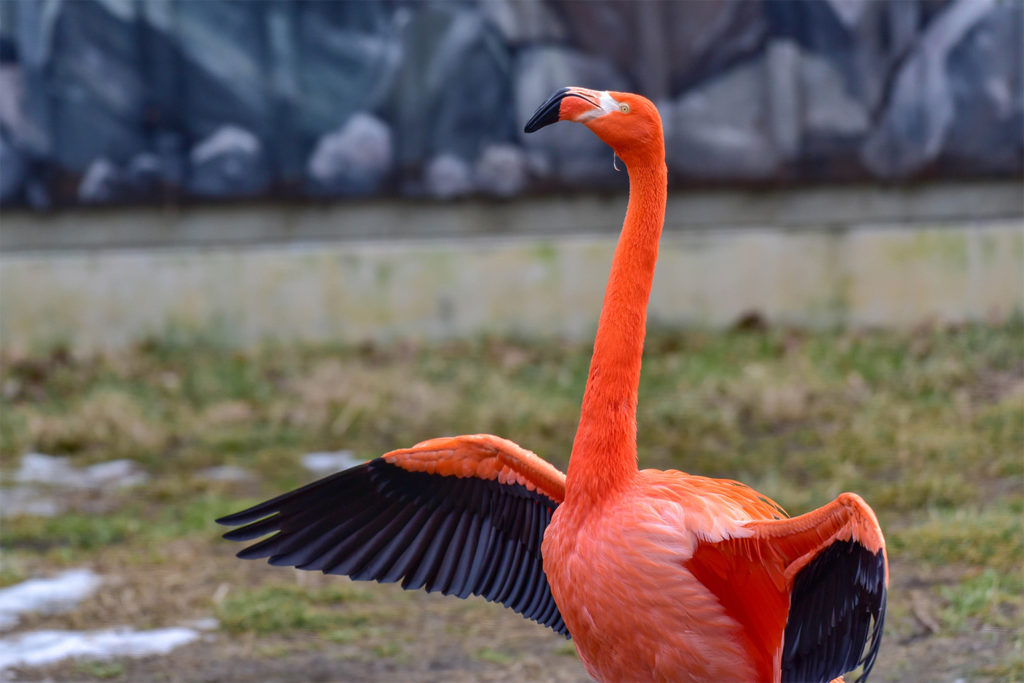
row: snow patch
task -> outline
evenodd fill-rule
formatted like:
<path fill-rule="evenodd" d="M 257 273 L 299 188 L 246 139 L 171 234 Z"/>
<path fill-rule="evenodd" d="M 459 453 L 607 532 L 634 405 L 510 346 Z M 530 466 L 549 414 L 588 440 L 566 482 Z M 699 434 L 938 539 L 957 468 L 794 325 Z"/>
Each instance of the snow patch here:
<path fill-rule="evenodd" d="M 13 474 L 13 479 L 20 483 L 57 483 L 72 478 L 74 474 L 74 469 L 69 463 L 69 458 L 53 456 L 39 453 L 28 453 L 23 455 L 19 469 Z"/>
<path fill-rule="evenodd" d="M 152 655 L 163 655 L 200 637 L 200 633 L 194 629 L 179 627 L 141 631 L 126 627 L 93 631 L 45 630 L 21 633 L 0 639 L 0 671 L 17 666 L 42 666 L 68 658 L 106 659 L 116 657 L 140 657 Z"/>
<path fill-rule="evenodd" d="M 41 517 L 53 517 L 61 513 L 65 508 L 64 504 L 32 487 L 0 488 L 0 519 L 25 515 Z"/>
<path fill-rule="evenodd" d="M 316 475 L 324 475 L 356 466 L 365 462 L 357 458 L 351 450 L 341 450 L 333 452 L 316 452 L 307 454 L 302 457 L 302 464 L 307 470 Z"/>
<path fill-rule="evenodd" d="M 111 487 L 129 487 L 144 484 L 148 477 L 136 463 L 127 459 L 112 460 L 81 468 L 71 465 L 68 457 L 54 456 L 37 453 L 27 453 L 22 458 L 19 469 L 14 473 L 14 481 L 24 484 L 30 483 L 73 488 L 99 489 Z"/>
<path fill-rule="evenodd" d="M 77 569 L 63 572 L 51 578 L 32 579 L 4 588 L 0 590 L 0 630 L 7 630 L 16 626 L 22 614 L 32 612 L 55 613 L 71 609 L 80 601 L 94 592 L 103 580 L 89 569 Z"/>
<path fill-rule="evenodd" d="M 213 617 L 206 617 L 188 621 L 184 623 L 185 626 L 200 631 L 212 631 L 217 629 L 220 625 L 219 620 Z"/>
<path fill-rule="evenodd" d="M 197 474 L 200 478 L 211 481 L 228 482 L 241 482 L 253 480 L 254 476 L 251 472 L 243 468 L 232 465 L 223 465 L 221 466 L 209 467 L 199 471 Z"/>

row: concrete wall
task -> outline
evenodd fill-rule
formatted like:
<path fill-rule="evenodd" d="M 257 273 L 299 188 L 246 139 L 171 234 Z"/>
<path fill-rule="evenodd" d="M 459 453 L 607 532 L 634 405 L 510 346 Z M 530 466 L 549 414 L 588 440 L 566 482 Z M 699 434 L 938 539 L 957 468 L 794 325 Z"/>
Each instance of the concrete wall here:
<path fill-rule="evenodd" d="M 57 246 L 76 232 L 84 243 L 119 230 L 102 211 L 62 214 L 50 225 L 29 214 L 4 215 L 0 257 L 0 345 L 12 349 L 67 343 L 78 349 L 115 348 L 156 334 L 201 335 L 240 347 L 268 339 L 352 342 L 410 337 L 433 339 L 492 333 L 586 339 L 593 333 L 624 203 L 622 196 L 488 205 L 343 205 L 327 208 L 245 206 L 169 214 L 147 211 L 114 214 L 135 227 L 136 244 L 116 248 L 79 245 L 39 249 L 46 235 L 32 234 L 33 225 L 53 235 Z M 816 190 L 776 195 L 696 194 L 672 197 L 651 303 L 651 322 L 665 326 L 726 326 L 754 310 L 773 322 L 811 326 L 862 325 L 905 326 L 930 318 L 953 321 L 1002 318 L 1024 309 L 1024 227 L 1017 186 L 994 185 L 921 189 L 915 197 L 901 191 Z M 374 217 L 398 235 L 386 240 L 368 240 L 358 226 Z M 458 216 L 439 237 L 416 237 Z M 338 226 L 333 239 L 312 239 L 329 225 Z M 253 230 L 263 235 L 261 242 L 242 243 Z M 903 220 L 906 211 L 922 219 Z M 773 220 L 756 221 L 760 211 Z"/>

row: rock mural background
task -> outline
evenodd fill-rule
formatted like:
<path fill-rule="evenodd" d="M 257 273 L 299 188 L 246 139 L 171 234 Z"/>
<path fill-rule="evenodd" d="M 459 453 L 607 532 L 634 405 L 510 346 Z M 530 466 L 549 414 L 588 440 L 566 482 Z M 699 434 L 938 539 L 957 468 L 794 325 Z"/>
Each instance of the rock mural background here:
<path fill-rule="evenodd" d="M 1024 6 L 1021 0 L 836 0 L 680 2 L 517 0 L 350 2 L 175 0 L 3 0 L 0 4 L 0 201 L 5 206 L 24 205 L 38 209 L 67 205 L 274 197 L 278 198 L 515 196 L 523 193 L 620 186 L 608 149 L 581 127 L 557 127 L 525 137 L 521 125 L 551 92 L 565 84 L 643 92 L 659 103 L 665 120 L 671 181 L 676 187 L 697 184 L 782 184 L 865 180 L 906 181 L 930 177 L 1016 177 L 1024 172 Z"/>

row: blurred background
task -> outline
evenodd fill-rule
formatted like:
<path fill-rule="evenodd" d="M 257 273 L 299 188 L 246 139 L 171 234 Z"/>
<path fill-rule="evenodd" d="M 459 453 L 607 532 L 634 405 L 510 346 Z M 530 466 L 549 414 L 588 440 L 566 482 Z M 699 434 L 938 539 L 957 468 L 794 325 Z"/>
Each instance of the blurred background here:
<path fill-rule="evenodd" d="M 1020 4 L 1011 0 L 866 2 L 859 0 L 768 2 L 400 2 L 218 2 L 127 0 L 63 2 L 9 0 L 0 5 L 4 104 L 0 115 L 4 172 L 0 193 L 4 205 L 34 207 L 265 197 L 290 199 L 392 196 L 450 198 L 473 194 L 498 197 L 621 186 L 602 145 L 583 130 L 527 137 L 522 123 L 551 92 L 567 83 L 641 92 L 659 103 L 666 124 L 668 159 L 674 187 L 747 184 L 785 185 L 872 180 L 1013 178 L 1021 176 L 1024 141 Z"/>
<path fill-rule="evenodd" d="M 24 680 L 466 680 L 586 680 L 571 644 L 499 607 L 237 561 L 211 519 L 385 451 L 441 434 L 491 432 L 513 439 L 565 468 L 608 268 L 625 207 L 627 178 L 606 147 L 582 126 L 553 126 L 525 136 L 523 123 L 556 89 L 569 85 L 643 93 L 657 103 L 665 125 L 670 197 L 654 289 L 638 419 L 641 465 L 744 480 L 798 514 L 853 489 L 875 506 L 890 543 L 892 580 L 886 638 L 873 681 L 1024 680 L 1024 82 L 1023 0 L 729 0 L 709 1 L 431 0 L 0 0 L 0 674 Z"/>

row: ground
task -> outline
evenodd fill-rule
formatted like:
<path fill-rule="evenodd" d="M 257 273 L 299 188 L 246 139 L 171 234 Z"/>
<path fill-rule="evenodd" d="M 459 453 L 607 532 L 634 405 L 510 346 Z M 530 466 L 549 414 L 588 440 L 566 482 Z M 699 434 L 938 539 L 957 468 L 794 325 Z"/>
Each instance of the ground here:
<path fill-rule="evenodd" d="M 590 355 L 588 345 L 500 339 L 444 344 L 401 343 L 353 348 L 278 346 L 242 353 L 199 339 L 167 338 L 118 354 L 79 356 L 65 352 L 4 352 L 0 436 L 3 478 L 8 488 L 25 452 L 63 455 L 76 467 L 128 457 L 149 477 L 135 487 L 41 486 L 38 493 L 61 509 L 55 517 L 18 514 L 2 520 L 2 585 L 67 568 L 88 567 L 105 577 L 101 588 L 67 613 L 26 615 L 14 632 L 48 628 L 92 629 L 128 623 L 140 628 L 175 626 L 213 617 L 219 624 L 199 641 L 160 657 L 70 662 L 9 672 L 20 680 L 229 681 L 587 681 L 569 641 L 481 599 L 460 600 L 234 559 L 238 546 L 222 540 L 213 519 L 313 478 L 299 463 L 307 452 L 346 449 L 363 459 L 437 435 L 488 432 L 511 438 L 565 468 Z M 885 638 L 872 681 L 1024 680 L 1024 452 L 1024 323 L 1017 321 L 950 328 L 929 325 L 907 332 L 856 331 L 808 332 L 751 325 L 727 333 L 653 331 L 647 343 L 638 417 L 641 465 L 740 479 L 780 502 L 792 515 L 822 505 L 844 490 L 858 491 L 875 509 L 888 539 L 892 575 Z M 217 479 L 207 468 L 235 465 L 237 478 Z"/>

